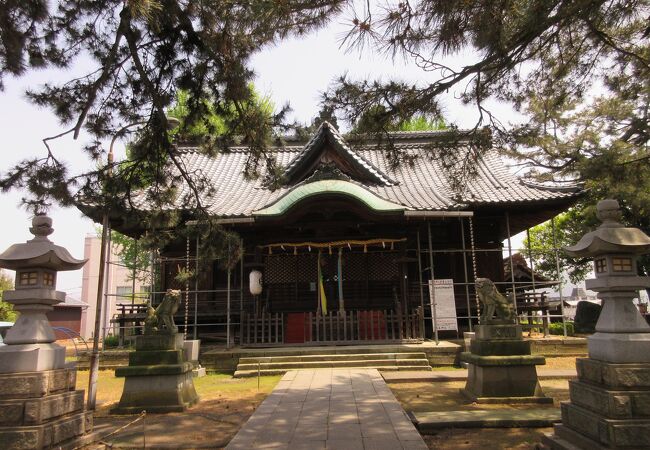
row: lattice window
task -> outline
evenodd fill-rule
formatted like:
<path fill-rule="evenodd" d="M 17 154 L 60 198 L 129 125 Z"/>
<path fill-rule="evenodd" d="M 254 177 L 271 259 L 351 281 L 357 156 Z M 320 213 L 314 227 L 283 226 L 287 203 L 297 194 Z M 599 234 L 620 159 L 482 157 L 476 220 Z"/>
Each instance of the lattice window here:
<path fill-rule="evenodd" d="M 393 280 L 397 279 L 399 273 L 397 265 L 395 261 L 396 254 L 386 253 L 373 253 L 368 255 L 368 276 L 369 280 Z"/>
<path fill-rule="evenodd" d="M 612 261 L 613 272 L 621 272 L 632 271 L 632 261 L 630 258 L 614 257 Z"/>
<path fill-rule="evenodd" d="M 306 254 L 304 255 L 297 255 L 293 257 L 293 263 L 296 268 L 297 273 L 295 274 L 297 275 L 295 280 L 299 282 L 316 282 L 318 270 L 317 265 L 317 261 L 318 259 L 317 254 Z"/>
<path fill-rule="evenodd" d="M 38 273 L 36 272 L 21 272 L 19 278 L 19 283 L 21 286 L 30 285 L 36 285 L 38 281 Z"/>
<path fill-rule="evenodd" d="M 355 281 L 366 281 L 366 269 L 365 254 L 359 253 L 343 253 L 343 276 L 344 280 Z"/>
<path fill-rule="evenodd" d="M 294 282 L 296 278 L 296 264 L 295 257 L 291 255 L 269 255 L 266 257 L 265 268 L 265 282 L 273 284 Z"/>

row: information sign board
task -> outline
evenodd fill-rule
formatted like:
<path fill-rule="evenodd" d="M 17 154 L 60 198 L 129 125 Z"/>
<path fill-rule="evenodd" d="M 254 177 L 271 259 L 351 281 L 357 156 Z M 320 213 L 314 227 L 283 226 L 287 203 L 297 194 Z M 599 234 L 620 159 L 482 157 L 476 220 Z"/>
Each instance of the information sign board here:
<path fill-rule="evenodd" d="M 458 331 L 456 308 L 454 293 L 453 279 L 436 279 L 429 282 L 429 287 L 431 310 L 433 312 L 435 307 L 435 314 L 432 320 L 435 324 L 436 329 L 440 331 L 451 330 Z"/>

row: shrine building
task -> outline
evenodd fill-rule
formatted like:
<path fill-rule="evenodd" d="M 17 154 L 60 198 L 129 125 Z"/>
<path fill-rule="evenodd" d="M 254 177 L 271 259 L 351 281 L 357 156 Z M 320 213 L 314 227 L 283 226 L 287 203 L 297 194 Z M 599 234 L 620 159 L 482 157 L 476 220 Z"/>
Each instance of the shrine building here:
<path fill-rule="evenodd" d="M 195 257 L 199 242 L 182 239 L 160 250 L 156 260 L 159 284 L 153 289 L 153 303 L 159 302 L 168 287 L 185 291 L 176 322 L 189 336 L 226 341 L 230 345 L 253 346 L 404 342 L 419 342 L 434 335 L 433 323 L 441 323 L 437 330 L 469 330 L 477 321 L 478 301 L 474 291 L 474 278 L 491 278 L 502 292 L 520 292 L 531 287 L 504 274 L 504 255 L 510 237 L 557 215 L 574 203 L 581 194 L 581 188 L 540 185 L 513 175 L 495 150 L 482 152 L 472 169 L 464 172 L 460 190 L 452 175 L 463 172 L 444 163 L 433 149 L 443 147 L 459 153 L 458 166 L 474 145 L 473 135 L 457 131 L 391 132 L 387 138 L 408 161 L 392 168 L 385 141 L 355 140 L 340 133 L 325 121 L 308 141 L 289 137 L 284 146 L 269 149 L 283 169 L 282 186 L 270 188 L 263 177 L 248 179 L 243 172 L 249 155 L 247 147 L 235 147 L 212 158 L 190 145 L 178 144 L 179 158 L 189 173 L 201 173 L 215 190 L 201 201 L 223 226 L 239 234 L 244 252 L 236 266 L 224 270 L 217 260 L 208 264 Z M 117 216 L 111 218 L 112 229 L 134 236 L 142 232 Z M 181 188 L 176 207 L 189 227 L 195 218 L 183 211 Z M 432 308 L 431 285 L 440 288 L 440 308 Z M 195 278 L 179 283 L 177 273 L 184 269 L 195 272 Z M 97 211 L 85 210 L 88 215 L 98 220 Z M 550 280 L 540 278 L 537 289 Z"/>

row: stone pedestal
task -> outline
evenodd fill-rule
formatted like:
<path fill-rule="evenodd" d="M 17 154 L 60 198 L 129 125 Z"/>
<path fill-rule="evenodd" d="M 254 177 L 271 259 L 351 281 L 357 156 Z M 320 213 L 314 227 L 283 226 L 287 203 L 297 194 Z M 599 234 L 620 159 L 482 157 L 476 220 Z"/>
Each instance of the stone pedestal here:
<path fill-rule="evenodd" d="M 171 334 L 159 334 L 136 336 L 136 350 L 129 355 L 129 366 L 116 369 L 115 373 L 117 377 L 125 377 L 124 389 L 119 404 L 112 412 L 116 414 L 135 414 L 145 410 L 152 413 L 181 412 L 198 401 L 198 397 L 194 388 L 192 377 L 192 364 L 186 361 L 184 355 L 184 343 L 182 334 L 175 333 Z"/>
<path fill-rule="evenodd" d="M 461 389 L 461 393 L 473 402 L 486 403 L 552 403 L 552 398 L 545 397 L 539 384 L 535 366 L 545 364 L 544 356 L 531 356 L 530 343 L 523 340 L 521 326 L 512 324 L 477 325 L 475 337 L 470 341 L 470 351 L 461 353 L 461 361 L 468 364 L 468 378 L 465 388 Z"/>
<path fill-rule="evenodd" d="M 578 379 L 570 382 L 570 402 L 562 403 L 562 424 L 554 426 L 554 436 L 544 436 L 543 443 L 552 449 L 645 449 L 650 448 L 650 363 L 633 363 L 617 364 L 585 358 L 577 360 Z"/>
<path fill-rule="evenodd" d="M 0 447 L 10 449 L 30 449 L 53 448 L 73 442 L 82 435 L 91 431 L 93 426 L 92 413 L 84 411 L 84 390 L 75 390 L 76 369 L 72 368 L 5 374 L 0 375 Z"/>

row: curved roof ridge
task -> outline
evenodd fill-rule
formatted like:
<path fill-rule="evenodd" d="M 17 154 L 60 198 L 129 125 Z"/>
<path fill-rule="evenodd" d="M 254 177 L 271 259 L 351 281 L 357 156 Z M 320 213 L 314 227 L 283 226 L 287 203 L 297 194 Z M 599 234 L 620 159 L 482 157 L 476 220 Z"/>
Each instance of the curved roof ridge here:
<path fill-rule="evenodd" d="M 526 186 L 537 189 L 550 191 L 563 192 L 573 192 L 580 191 L 582 188 L 579 183 L 563 185 L 558 182 L 550 182 L 546 183 L 540 182 L 536 182 L 529 179 L 519 178 L 520 183 Z"/>
<path fill-rule="evenodd" d="M 394 185 L 398 183 L 379 169 L 357 152 L 350 148 L 350 147 L 335 127 L 328 122 L 324 121 L 309 141 L 290 163 L 286 167 L 284 172 L 287 179 L 291 179 L 299 170 L 302 162 L 307 160 L 312 154 L 322 148 L 325 141 L 329 141 L 332 146 L 345 157 L 359 170 L 366 173 L 371 179 L 380 184 L 389 185 Z"/>
<path fill-rule="evenodd" d="M 376 192 L 361 184 L 353 181 L 330 179 L 307 182 L 302 182 L 285 191 L 271 202 L 251 212 L 256 216 L 270 216 L 279 215 L 289 210 L 302 201 L 307 198 L 319 195 L 338 194 L 349 196 L 365 204 L 370 208 L 376 211 L 402 211 L 410 209 L 410 207 L 382 197 Z"/>

